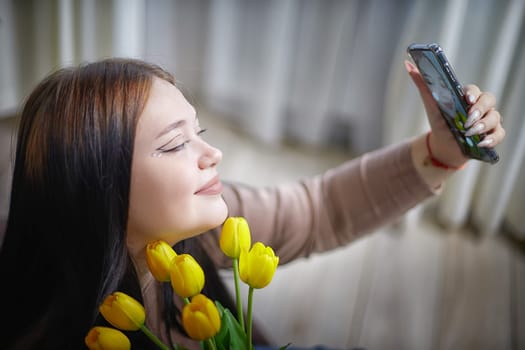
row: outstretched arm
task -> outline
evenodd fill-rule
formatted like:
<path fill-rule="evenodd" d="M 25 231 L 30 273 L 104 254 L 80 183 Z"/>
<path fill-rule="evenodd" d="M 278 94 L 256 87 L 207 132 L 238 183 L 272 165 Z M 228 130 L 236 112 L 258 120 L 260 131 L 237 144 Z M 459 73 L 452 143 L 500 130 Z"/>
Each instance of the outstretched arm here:
<path fill-rule="evenodd" d="M 260 241 L 273 247 L 283 263 L 312 253 L 333 249 L 345 244 L 394 220 L 425 199 L 433 195 L 432 191 L 419 175 L 412 160 L 412 144 L 408 141 L 366 154 L 316 177 L 275 187 L 259 188 L 237 184 L 225 185 L 223 195 L 229 209 L 229 216 L 244 216 L 249 222 L 254 241 Z M 202 235 L 203 242 L 210 245 L 208 250 L 212 255 L 216 250 L 219 231 L 217 228 L 214 233 Z M 218 265 L 229 266 L 229 262 L 223 261 L 220 255 L 215 258 Z"/>
<path fill-rule="evenodd" d="M 252 231 L 253 241 L 260 241 L 273 247 L 277 252 L 282 263 L 317 252 L 333 249 L 345 244 L 392 221 L 439 190 L 443 182 L 457 169 L 469 160 L 464 156 L 445 123 L 436 104 L 417 69 L 411 63 L 406 62 L 407 70 L 420 92 L 431 126 L 431 133 L 412 140 L 365 154 L 317 177 L 298 182 L 270 188 L 257 188 L 236 184 L 225 186 L 223 195 L 229 209 L 229 216 L 244 216 L 248 221 Z M 495 109 L 495 99 L 491 94 L 482 92 L 474 84 L 464 88 L 470 107 L 467 125 L 476 128 L 476 133 L 486 135 L 483 141 L 485 147 L 493 147 L 503 140 L 505 133 L 501 125 L 501 116 Z M 220 227 L 209 234 L 204 234 L 201 239 L 219 266 L 229 266 L 229 261 L 222 256 L 217 248 Z M 434 158 L 452 169 L 437 168 L 429 160 L 429 149 Z"/>

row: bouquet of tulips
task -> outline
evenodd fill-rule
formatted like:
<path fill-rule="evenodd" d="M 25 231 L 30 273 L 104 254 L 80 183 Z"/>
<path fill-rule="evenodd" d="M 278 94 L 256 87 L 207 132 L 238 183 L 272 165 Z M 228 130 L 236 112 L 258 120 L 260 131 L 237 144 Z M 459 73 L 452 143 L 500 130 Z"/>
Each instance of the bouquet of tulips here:
<path fill-rule="evenodd" d="M 177 254 L 170 245 L 162 241 L 151 242 L 146 249 L 146 255 L 149 268 L 155 279 L 161 282 L 170 282 L 174 292 L 185 301 L 182 313 L 182 325 L 189 337 L 199 341 L 203 350 L 252 350 L 252 310 L 254 289 L 264 288 L 271 282 L 279 261 L 272 248 L 258 242 L 251 246 L 251 235 L 247 221 L 241 217 L 229 217 L 224 223 L 220 238 L 220 248 L 225 255 L 232 259 L 235 286 L 237 317 L 219 303 L 211 300 L 201 293 L 204 286 L 205 276 L 201 267 L 190 254 Z M 142 331 L 161 349 L 166 350 L 171 349 L 160 341 L 145 325 L 145 309 L 139 302 L 126 294 L 117 291 L 107 297 L 99 309 L 103 317 L 115 328 L 128 331 Z M 132 346 L 125 334 L 116 329 L 107 327 L 93 327 L 84 339 L 86 344 L 90 350 L 128 350 Z M 247 319 L 245 324 L 241 298 L 239 279 L 249 286 L 248 297 Z M 183 350 L 181 346 L 176 346 L 174 350 Z"/>

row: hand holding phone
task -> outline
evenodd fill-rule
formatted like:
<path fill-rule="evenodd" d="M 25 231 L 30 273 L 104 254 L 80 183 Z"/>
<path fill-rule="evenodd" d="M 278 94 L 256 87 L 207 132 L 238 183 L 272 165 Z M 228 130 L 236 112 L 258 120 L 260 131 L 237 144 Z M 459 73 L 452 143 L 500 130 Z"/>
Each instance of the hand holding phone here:
<path fill-rule="evenodd" d="M 492 149 L 476 146 L 483 138 L 479 135 L 465 136 L 466 129 L 464 125 L 466 123 L 468 115 L 468 105 L 465 99 L 462 86 L 457 79 L 450 64 L 445 55 L 441 47 L 437 44 L 412 44 L 406 49 L 409 55 L 415 63 L 439 108 L 442 116 L 462 151 L 467 157 L 479 160 L 493 164 L 499 160 L 499 155 Z"/>

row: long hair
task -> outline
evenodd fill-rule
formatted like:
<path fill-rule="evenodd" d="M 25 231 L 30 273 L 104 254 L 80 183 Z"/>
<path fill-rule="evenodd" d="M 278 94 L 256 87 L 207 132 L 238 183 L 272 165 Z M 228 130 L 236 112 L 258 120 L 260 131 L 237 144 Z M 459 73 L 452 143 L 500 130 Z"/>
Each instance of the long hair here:
<path fill-rule="evenodd" d="M 22 111 L 19 128 L 9 213 L 4 241 L 0 253 L 0 311 L 0 348 L 65 348 L 78 349 L 83 347 L 84 336 L 97 319 L 98 306 L 106 295 L 116 290 L 126 276 L 133 276 L 133 286 L 139 286 L 126 247 L 126 232 L 133 147 L 137 121 L 147 100 L 153 78 L 158 77 L 174 84 L 173 77 L 157 66 L 134 60 L 109 59 L 74 68 L 62 69 L 52 74 L 39 84 L 28 98 Z"/>

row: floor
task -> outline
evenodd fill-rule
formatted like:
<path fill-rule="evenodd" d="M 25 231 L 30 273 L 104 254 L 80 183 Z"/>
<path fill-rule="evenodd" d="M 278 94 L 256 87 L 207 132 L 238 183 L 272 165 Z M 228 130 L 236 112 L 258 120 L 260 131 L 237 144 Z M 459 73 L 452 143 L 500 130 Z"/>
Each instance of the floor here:
<path fill-rule="evenodd" d="M 465 229 L 447 233 L 429 219 L 432 203 L 412 211 L 396 224 L 374 233 L 348 246 L 327 254 L 319 255 L 281 267 L 269 287 L 255 293 L 254 314 L 276 345 L 312 346 L 320 344 L 339 349 L 362 347 L 369 349 L 525 349 L 525 250 L 519 245 L 511 243 L 503 234 L 478 238 Z M 316 150 L 287 146 L 267 148 L 199 109 L 201 123 L 208 130 L 206 139 L 223 150 L 224 156 L 220 170 L 223 178 L 239 180 L 256 185 L 269 185 L 319 173 L 351 156 L 330 150 Z"/>

